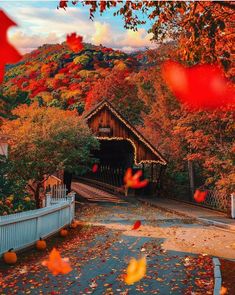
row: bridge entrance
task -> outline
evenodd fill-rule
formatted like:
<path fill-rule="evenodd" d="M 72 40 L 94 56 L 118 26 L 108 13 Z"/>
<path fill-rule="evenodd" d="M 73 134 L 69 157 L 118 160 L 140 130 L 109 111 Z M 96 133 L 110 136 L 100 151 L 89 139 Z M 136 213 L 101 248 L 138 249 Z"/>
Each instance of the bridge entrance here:
<path fill-rule="evenodd" d="M 88 179 L 94 179 L 102 183 L 110 184 L 114 186 L 119 187 L 123 185 L 123 177 L 127 168 L 130 167 L 134 170 L 142 169 L 144 173 L 143 177 L 148 178 L 150 182 L 148 188 L 152 187 L 156 188 L 156 184 L 160 185 L 160 180 L 163 169 L 167 163 L 166 159 L 161 154 L 148 140 L 117 111 L 109 101 L 105 100 L 100 103 L 91 111 L 85 115 L 85 119 L 89 127 L 100 142 L 100 150 L 93 152 L 94 157 L 99 160 L 99 170 L 95 173 L 89 172 L 84 176 Z"/>
<path fill-rule="evenodd" d="M 109 166 L 113 168 L 125 168 L 132 167 L 134 163 L 134 149 L 130 142 L 126 140 L 117 140 L 113 139 L 111 140 L 100 140 L 100 149 L 93 152 L 94 157 L 98 159 L 99 159 L 100 166 Z"/>

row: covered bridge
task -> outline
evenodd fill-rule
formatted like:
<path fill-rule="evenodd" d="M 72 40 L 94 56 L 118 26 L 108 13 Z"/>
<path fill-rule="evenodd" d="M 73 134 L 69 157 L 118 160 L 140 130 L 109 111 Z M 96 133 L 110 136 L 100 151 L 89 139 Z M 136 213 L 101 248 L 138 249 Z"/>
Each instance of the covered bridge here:
<path fill-rule="evenodd" d="M 99 159 L 99 169 L 97 173 L 88 173 L 85 177 L 92 178 L 116 186 L 121 186 L 123 181 L 123 176 L 126 168 L 131 167 L 134 169 L 142 169 L 144 173 L 144 177 L 148 178 L 152 184 L 160 182 L 160 177 L 163 170 L 167 163 L 166 159 L 161 154 L 152 144 L 141 135 L 139 131 L 126 120 L 114 107 L 111 103 L 106 100 L 102 100 L 95 108 L 85 115 L 85 119 L 89 127 L 100 142 L 100 150 L 93 152 L 94 156 Z"/>

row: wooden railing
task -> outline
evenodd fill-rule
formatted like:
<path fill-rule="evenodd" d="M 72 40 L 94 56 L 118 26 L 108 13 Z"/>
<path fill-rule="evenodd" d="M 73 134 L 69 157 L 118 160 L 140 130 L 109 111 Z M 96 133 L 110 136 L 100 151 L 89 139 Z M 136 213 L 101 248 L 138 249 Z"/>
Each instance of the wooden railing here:
<path fill-rule="evenodd" d="M 47 194 L 47 198 L 46 207 L 44 208 L 18 213 L 5 216 L 0 216 L 0 256 L 5 252 L 11 248 L 14 248 L 14 250 L 19 250 L 34 244 L 40 237 L 44 238 L 51 235 L 55 233 L 65 226 L 71 223 L 74 218 L 75 212 L 75 194 L 71 192 L 68 196 L 55 199 Z"/>

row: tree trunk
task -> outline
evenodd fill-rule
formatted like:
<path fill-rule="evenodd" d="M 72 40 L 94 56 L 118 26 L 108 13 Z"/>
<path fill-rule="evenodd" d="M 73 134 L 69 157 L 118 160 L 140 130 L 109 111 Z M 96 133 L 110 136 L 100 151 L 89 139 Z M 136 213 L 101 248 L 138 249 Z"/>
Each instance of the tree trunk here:
<path fill-rule="evenodd" d="M 188 161 L 188 166 L 189 180 L 190 186 L 191 196 L 193 196 L 195 190 L 194 177 L 193 162 L 189 160 Z"/>
<path fill-rule="evenodd" d="M 72 174 L 73 173 L 67 172 L 69 171 L 64 171 L 63 182 L 66 186 L 67 192 L 68 193 L 72 192 L 71 191 Z"/>
<path fill-rule="evenodd" d="M 36 202 L 36 207 L 37 209 L 41 208 L 40 192 L 40 186 L 42 185 L 38 184 L 37 183 L 36 188 L 34 193 L 34 197 Z"/>

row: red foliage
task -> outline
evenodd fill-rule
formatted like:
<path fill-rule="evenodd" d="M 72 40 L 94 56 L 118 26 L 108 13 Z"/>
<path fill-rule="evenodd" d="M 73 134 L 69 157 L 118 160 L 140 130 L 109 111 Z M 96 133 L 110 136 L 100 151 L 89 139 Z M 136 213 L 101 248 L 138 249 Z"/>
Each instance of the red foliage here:
<path fill-rule="evenodd" d="M 83 39 L 83 37 L 78 35 L 77 37 L 76 33 L 72 33 L 71 35 L 67 35 L 67 39 L 66 41 L 69 48 L 76 53 L 82 50 L 84 47 L 82 43 Z"/>
<path fill-rule="evenodd" d="M 68 105 L 72 105 L 76 102 L 75 101 L 74 97 L 72 97 L 68 99 L 67 103 Z"/>
<path fill-rule="evenodd" d="M 163 78 L 165 79 L 166 83 L 170 89 L 174 94 L 182 103 L 186 103 L 191 109 L 199 109 L 212 110 L 220 107 L 224 107 L 235 103 L 235 93 L 234 88 L 224 76 L 220 68 L 216 66 L 206 64 L 194 66 L 190 68 L 187 68 L 176 62 L 172 61 L 168 61 L 163 64 L 162 71 Z"/>
<path fill-rule="evenodd" d="M 0 41 L 1 45 L 0 52 L 0 83 L 2 82 L 4 75 L 5 64 L 15 63 L 19 61 L 22 57 L 20 53 L 8 42 L 7 34 L 6 34 L 8 29 L 12 26 L 17 26 L 17 24 L 8 17 L 3 10 L 0 10 L 0 24 L 1 22 L 0 31 Z"/>

